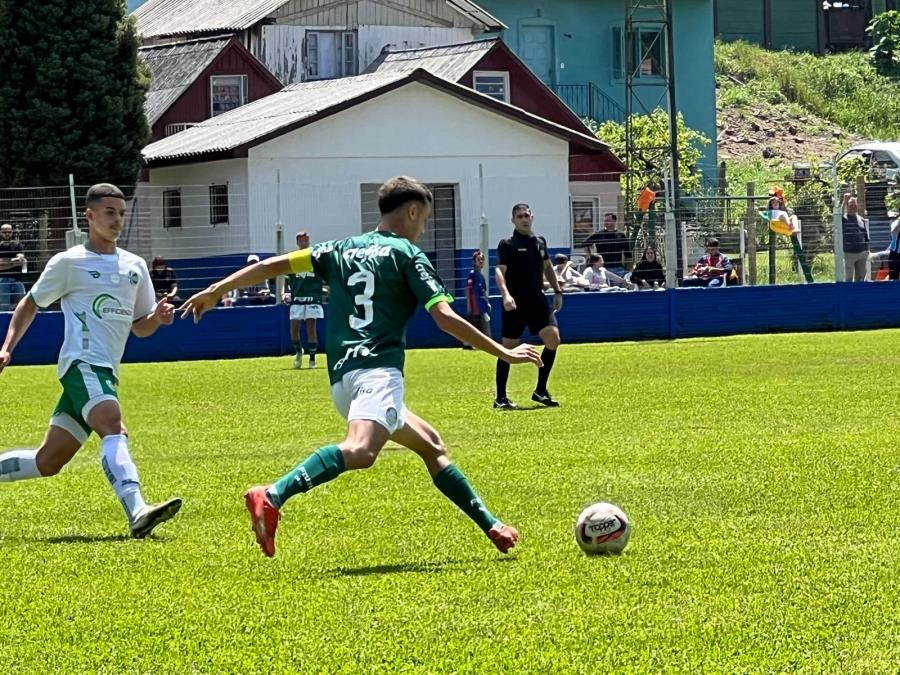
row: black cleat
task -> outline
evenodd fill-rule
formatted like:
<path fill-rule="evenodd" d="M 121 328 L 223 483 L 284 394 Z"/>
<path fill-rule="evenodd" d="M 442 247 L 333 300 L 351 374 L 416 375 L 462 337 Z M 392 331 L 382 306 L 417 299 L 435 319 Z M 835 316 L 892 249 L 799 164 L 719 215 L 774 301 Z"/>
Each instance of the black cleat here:
<path fill-rule="evenodd" d="M 560 406 L 559 402 L 553 399 L 547 390 L 543 393 L 538 393 L 536 390 L 532 395 L 532 400 L 547 407 L 558 407 Z"/>
<path fill-rule="evenodd" d="M 176 515 L 182 506 L 182 500 L 176 497 L 158 505 L 150 505 L 141 510 L 130 524 L 131 534 L 134 539 L 143 539 L 152 532 L 154 528 Z"/>
<path fill-rule="evenodd" d="M 493 409 L 508 410 L 516 410 L 517 406 L 507 397 L 503 397 L 495 400 L 493 404 Z"/>

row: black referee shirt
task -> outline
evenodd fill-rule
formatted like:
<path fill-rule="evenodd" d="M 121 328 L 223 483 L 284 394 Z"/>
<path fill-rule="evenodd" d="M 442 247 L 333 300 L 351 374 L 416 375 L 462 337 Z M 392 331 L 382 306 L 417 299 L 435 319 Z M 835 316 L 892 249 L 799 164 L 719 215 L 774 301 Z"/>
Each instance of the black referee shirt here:
<path fill-rule="evenodd" d="M 497 248 L 497 256 L 498 264 L 506 266 L 505 278 L 508 291 L 515 298 L 526 297 L 543 293 L 544 267 L 544 262 L 549 259 L 546 240 L 540 236 L 524 236 L 515 231 L 511 237 L 501 240 Z"/>

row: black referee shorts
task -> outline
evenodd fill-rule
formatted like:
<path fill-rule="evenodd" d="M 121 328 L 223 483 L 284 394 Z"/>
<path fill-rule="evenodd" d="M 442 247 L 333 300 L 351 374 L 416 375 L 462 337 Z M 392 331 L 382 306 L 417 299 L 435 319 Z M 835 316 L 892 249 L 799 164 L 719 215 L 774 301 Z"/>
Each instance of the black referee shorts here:
<path fill-rule="evenodd" d="M 520 339 L 527 327 L 531 335 L 536 337 L 541 330 L 549 326 L 558 326 L 556 316 L 544 294 L 522 298 L 514 298 L 517 309 L 513 311 L 503 311 L 502 318 L 502 337 L 509 339 Z"/>

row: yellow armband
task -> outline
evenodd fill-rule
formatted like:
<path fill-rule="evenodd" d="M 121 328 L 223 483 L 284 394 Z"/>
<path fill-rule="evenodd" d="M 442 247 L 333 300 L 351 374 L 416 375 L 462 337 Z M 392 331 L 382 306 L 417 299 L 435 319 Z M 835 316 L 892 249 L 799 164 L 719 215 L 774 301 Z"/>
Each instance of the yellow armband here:
<path fill-rule="evenodd" d="M 311 255 L 312 249 L 308 248 L 295 251 L 288 254 L 288 260 L 292 273 L 296 274 L 301 273 L 309 273 L 314 271 L 313 268 Z"/>

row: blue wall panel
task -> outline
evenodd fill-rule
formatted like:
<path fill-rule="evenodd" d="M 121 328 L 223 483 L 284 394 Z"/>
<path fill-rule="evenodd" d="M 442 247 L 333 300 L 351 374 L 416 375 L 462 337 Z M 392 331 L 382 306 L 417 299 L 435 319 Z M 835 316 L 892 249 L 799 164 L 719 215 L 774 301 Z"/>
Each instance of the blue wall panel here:
<path fill-rule="evenodd" d="M 564 342 L 591 342 L 797 331 L 845 330 L 900 327 L 900 283 L 847 283 L 765 287 L 743 287 L 723 289 L 681 289 L 676 291 L 602 294 L 586 293 L 568 295 L 558 319 Z M 129 338 L 123 361 L 130 362 L 275 356 L 292 352 L 288 330 L 288 306 L 281 306 L 218 309 L 208 313 L 199 325 L 177 319 L 175 326 L 161 328 L 155 335 L 145 339 Z M 58 312 L 41 312 L 15 352 L 13 362 L 18 365 L 55 363 L 62 338 L 62 315 Z M 408 329 L 408 345 L 413 348 L 458 346 L 455 340 L 438 329 L 422 309 L 415 316 Z M 499 298 L 493 297 L 493 337 L 499 338 L 501 310 Z M 0 334 L 5 334 L 11 314 L 0 314 Z M 328 319 L 319 322 L 320 342 L 324 341 Z M 464 301 L 455 302 L 456 311 L 465 313 Z"/>

